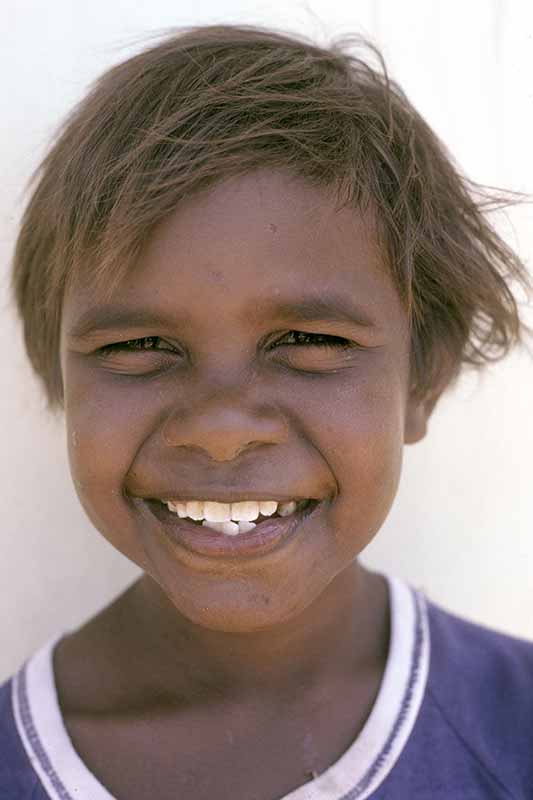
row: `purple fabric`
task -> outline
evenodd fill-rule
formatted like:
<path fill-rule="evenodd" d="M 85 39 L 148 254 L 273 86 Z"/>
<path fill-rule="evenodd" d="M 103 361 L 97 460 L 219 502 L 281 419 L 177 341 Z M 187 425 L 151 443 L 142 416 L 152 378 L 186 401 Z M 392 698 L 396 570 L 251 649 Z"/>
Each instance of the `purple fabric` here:
<path fill-rule="evenodd" d="M 32 768 L 26 754 L 16 729 L 11 700 L 11 679 L 0 687 L 0 800 L 50 800 L 44 790 L 38 777 Z"/>
<path fill-rule="evenodd" d="M 424 699 L 413 731 L 397 762 L 383 782 L 371 796 L 372 800 L 525 800 L 533 800 L 533 644 L 468 622 L 445 611 L 432 603 L 428 603 L 431 650 L 430 670 Z M 11 681 L 0 686 L 0 800 L 49 800 L 30 764 L 18 735 L 11 705 Z M 360 787 L 355 787 L 340 800 L 353 800 L 360 796 Z"/>
<path fill-rule="evenodd" d="M 413 731 L 398 761 L 385 781 L 372 796 L 372 800 L 392 800 L 418 798 L 437 800 L 533 800 L 533 643 L 498 633 L 455 616 L 430 603 L 429 616 L 431 651 L 430 671 L 423 703 Z"/>

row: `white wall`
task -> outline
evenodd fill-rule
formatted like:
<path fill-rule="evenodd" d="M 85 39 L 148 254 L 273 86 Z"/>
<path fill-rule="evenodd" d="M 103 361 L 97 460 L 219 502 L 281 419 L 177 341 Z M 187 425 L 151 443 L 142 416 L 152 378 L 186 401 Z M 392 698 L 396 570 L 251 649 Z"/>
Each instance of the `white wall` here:
<path fill-rule="evenodd" d="M 255 4 L 226 0 L 224 12 L 215 0 L 206 0 L 195 14 L 180 10 L 175 0 L 70 2 L 63 0 L 4 0 L 4 18 L 11 21 L 2 49 L 0 197 L 0 334 L 3 345 L 0 405 L 3 445 L 0 457 L 0 475 L 2 523 L 0 527 L 0 681 L 54 632 L 77 625 L 102 607 L 139 573 L 104 541 L 85 518 L 69 481 L 62 426 L 47 416 L 40 391 L 26 364 L 18 328 L 8 307 L 7 285 L 9 261 L 23 202 L 22 191 L 58 121 L 103 69 L 126 56 L 125 46 L 137 37 L 174 25 L 207 22 L 239 22 L 269 24 L 311 34 L 322 42 L 339 33 L 357 30 L 375 37 L 384 51 L 391 72 L 448 146 L 469 176 L 484 183 L 533 192 L 533 94 L 533 24 L 528 0 L 441 0 L 357 0 L 273 0 Z M 474 620 L 533 639 L 533 361 L 518 353 L 492 369 L 479 381 L 468 377 L 437 409 L 426 441 L 406 449 L 404 473 L 396 504 L 385 526 L 362 560 L 378 568 L 386 568 L 424 588 L 435 601 Z M 508 241 L 532 264 L 533 249 L 531 206 L 510 212 L 499 224 Z"/>

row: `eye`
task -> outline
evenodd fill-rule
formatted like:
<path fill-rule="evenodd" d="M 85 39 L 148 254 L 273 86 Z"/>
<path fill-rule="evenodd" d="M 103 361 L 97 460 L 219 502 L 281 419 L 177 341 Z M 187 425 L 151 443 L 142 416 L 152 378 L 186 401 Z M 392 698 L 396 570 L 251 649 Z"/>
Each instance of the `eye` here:
<path fill-rule="evenodd" d="M 128 340 L 121 342 L 108 344 L 99 349 L 99 353 L 103 358 L 116 352 L 135 352 L 160 351 L 175 352 L 175 348 L 167 342 L 159 337 L 155 336 L 149 336 L 140 338 Z"/>
<path fill-rule="evenodd" d="M 289 331 L 282 339 L 277 341 L 276 344 L 287 344 L 290 346 L 300 345 L 298 346 L 314 346 L 322 348 L 335 348 L 348 349 L 358 346 L 354 343 L 344 338 L 325 334 L 317 334 L 298 331 Z M 292 341 L 287 342 L 286 339 L 291 339 Z"/>

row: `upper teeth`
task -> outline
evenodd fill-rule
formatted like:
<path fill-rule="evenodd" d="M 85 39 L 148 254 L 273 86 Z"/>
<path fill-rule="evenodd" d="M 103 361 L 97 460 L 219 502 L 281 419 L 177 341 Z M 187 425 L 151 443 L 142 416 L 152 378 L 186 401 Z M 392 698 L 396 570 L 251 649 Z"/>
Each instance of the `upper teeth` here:
<path fill-rule="evenodd" d="M 188 517 L 196 521 L 203 520 L 210 522 L 246 521 L 250 522 L 258 518 L 260 514 L 264 516 L 271 516 L 277 511 L 280 516 L 287 516 L 293 513 L 297 507 L 296 501 L 283 502 L 273 501 L 241 501 L 233 503 L 224 503 L 213 501 L 203 501 L 196 500 L 187 502 L 175 501 L 166 501 L 168 508 L 183 518 Z"/>

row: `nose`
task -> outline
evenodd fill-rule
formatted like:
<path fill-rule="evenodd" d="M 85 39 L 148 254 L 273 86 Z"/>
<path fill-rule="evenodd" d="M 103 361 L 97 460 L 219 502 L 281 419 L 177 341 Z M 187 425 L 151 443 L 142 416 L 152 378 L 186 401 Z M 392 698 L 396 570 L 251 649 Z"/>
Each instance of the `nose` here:
<path fill-rule="evenodd" d="M 194 451 L 200 451 L 210 459 L 221 462 L 233 460 L 245 451 L 263 444 L 281 444 L 288 439 L 288 425 L 283 413 L 257 398 L 251 398 L 248 389 L 240 384 L 239 389 L 235 387 L 219 388 L 203 399 L 196 398 L 185 407 L 175 408 L 164 423 L 162 433 L 165 444 L 174 447 L 184 447 Z"/>

